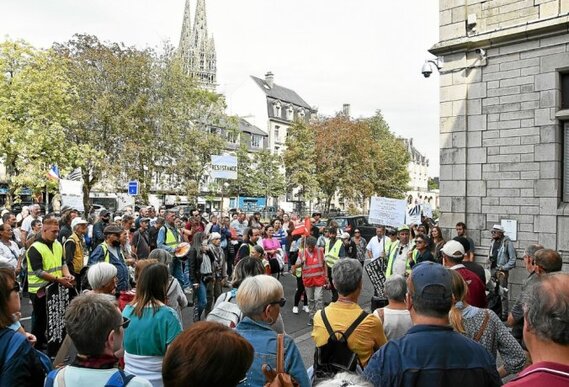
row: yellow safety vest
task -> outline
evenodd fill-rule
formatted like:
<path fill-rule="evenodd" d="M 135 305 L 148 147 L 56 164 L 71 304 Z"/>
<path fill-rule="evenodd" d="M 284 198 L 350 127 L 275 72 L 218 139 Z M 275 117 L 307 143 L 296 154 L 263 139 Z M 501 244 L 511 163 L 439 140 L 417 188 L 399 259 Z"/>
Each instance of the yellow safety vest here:
<path fill-rule="evenodd" d="M 339 254 L 343 243 L 341 239 L 337 239 L 331 249 L 330 246 L 330 240 L 326 242 L 325 251 L 325 260 L 328 267 L 333 267 L 335 263 L 339 260 Z"/>
<path fill-rule="evenodd" d="M 398 256 L 398 251 L 400 244 L 399 240 L 391 244 L 390 247 L 388 255 L 388 260 L 386 272 L 386 278 L 388 278 L 393 274 L 392 269 L 393 271 L 393 264 L 397 254 Z M 409 273 L 411 272 L 410 260 L 406 257 L 405 256 L 406 262 L 406 272 Z"/>
<path fill-rule="evenodd" d="M 84 261 L 83 240 L 76 234 L 74 233 L 65 241 L 64 246 L 71 240 L 75 243 L 76 246 L 72 262 L 73 269 L 74 273 L 80 273 L 84 266 Z M 68 257 L 65 257 L 67 262 Z"/>
<path fill-rule="evenodd" d="M 166 231 L 165 236 L 165 242 L 164 240 L 165 245 L 166 245 L 175 249 L 179 243 L 178 239 L 169 227 L 164 226 Z"/>
<path fill-rule="evenodd" d="M 63 246 L 57 241 L 53 241 L 52 250 L 45 244 L 39 241 L 36 241 L 30 246 L 35 248 L 42 256 L 42 270 L 58 278 L 63 277 L 62 268 Z M 28 279 L 28 284 L 29 293 L 36 294 L 40 288 L 47 286 L 49 282 L 35 275 L 32 270 L 29 255 L 29 248 L 26 255 L 29 270 Z"/>

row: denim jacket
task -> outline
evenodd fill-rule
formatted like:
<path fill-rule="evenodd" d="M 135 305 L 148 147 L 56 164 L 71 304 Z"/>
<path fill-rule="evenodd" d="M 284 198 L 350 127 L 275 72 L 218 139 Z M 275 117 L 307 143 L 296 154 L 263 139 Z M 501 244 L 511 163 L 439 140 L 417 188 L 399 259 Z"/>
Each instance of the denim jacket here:
<path fill-rule="evenodd" d="M 271 368 L 276 369 L 277 334 L 267 323 L 255 321 L 246 316 L 236 327 L 236 331 L 248 341 L 249 341 L 254 348 L 254 360 L 247 374 L 247 380 L 238 386 L 249 387 L 257 387 L 265 385 L 265 377 L 262 371 L 262 364 L 268 364 Z M 300 387 L 310 387 L 311 384 L 308 378 L 307 372 L 300 353 L 292 338 L 286 334 L 284 339 L 285 365 L 285 372 L 290 375 L 299 383 Z"/>
<path fill-rule="evenodd" d="M 514 268 L 516 264 L 516 252 L 512 242 L 508 236 L 504 236 L 501 241 L 492 240 L 489 250 L 489 261 L 492 255 L 492 251 L 495 243 L 501 243 L 497 255 L 497 266 L 501 266 L 504 271 L 508 271 Z"/>

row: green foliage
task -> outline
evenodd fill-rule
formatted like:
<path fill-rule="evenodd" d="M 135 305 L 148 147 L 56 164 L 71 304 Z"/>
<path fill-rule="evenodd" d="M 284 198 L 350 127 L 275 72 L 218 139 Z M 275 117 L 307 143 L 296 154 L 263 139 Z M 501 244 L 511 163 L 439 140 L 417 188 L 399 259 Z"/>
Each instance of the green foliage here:
<path fill-rule="evenodd" d="M 254 154 L 253 159 L 253 168 L 254 172 L 252 176 L 252 183 L 251 191 L 254 196 L 263 196 L 267 199 L 270 197 L 277 197 L 285 193 L 285 180 L 283 172 L 281 171 L 282 159 L 278 154 L 272 154 L 267 149 Z"/>
<path fill-rule="evenodd" d="M 429 191 L 430 191 L 434 190 L 439 189 L 439 183 L 438 179 L 430 178 L 428 178 L 428 187 Z"/>
<path fill-rule="evenodd" d="M 298 189 L 303 196 L 308 199 L 314 198 L 318 193 L 318 182 L 316 178 L 316 172 L 317 156 L 314 148 L 315 144 L 315 133 L 312 127 L 302 121 L 298 120 L 287 130 L 286 149 L 283 155 L 286 176 L 287 190 Z"/>
<path fill-rule="evenodd" d="M 63 62 L 53 51 L 40 51 L 21 41 L 12 41 L 8 40 L 0 44 L 0 149 L 7 172 L 7 180 L 10 190 L 8 197 L 9 205 L 15 191 L 25 186 L 37 193 L 45 189 L 46 184 L 53 190 L 58 184 L 47 179 L 47 173 L 52 163 L 61 166 L 69 165 L 77 155 L 75 144 L 65 144 L 64 132 L 71 122 L 71 114 L 73 99 L 71 86 L 63 71 Z"/>

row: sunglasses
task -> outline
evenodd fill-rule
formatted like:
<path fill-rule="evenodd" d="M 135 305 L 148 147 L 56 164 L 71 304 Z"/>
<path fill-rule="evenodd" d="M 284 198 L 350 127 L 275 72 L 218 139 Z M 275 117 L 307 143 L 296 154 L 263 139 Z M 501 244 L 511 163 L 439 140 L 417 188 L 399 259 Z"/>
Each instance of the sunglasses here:
<path fill-rule="evenodd" d="M 286 297 L 285 299 L 284 297 L 277 301 L 271 302 L 267 305 L 274 305 L 278 304 L 280 307 L 284 307 L 286 303 Z"/>
<path fill-rule="evenodd" d="M 123 329 L 127 329 L 129 325 L 131 320 L 123 316 L 122 318 L 123 322 L 122 323 L 119 327 L 122 327 Z"/>
<path fill-rule="evenodd" d="M 15 282 L 13 287 L 10 290 L 11 293 L 13 291 L 19 293 L 20 289 L 20 286 L 18 282 Z"/>

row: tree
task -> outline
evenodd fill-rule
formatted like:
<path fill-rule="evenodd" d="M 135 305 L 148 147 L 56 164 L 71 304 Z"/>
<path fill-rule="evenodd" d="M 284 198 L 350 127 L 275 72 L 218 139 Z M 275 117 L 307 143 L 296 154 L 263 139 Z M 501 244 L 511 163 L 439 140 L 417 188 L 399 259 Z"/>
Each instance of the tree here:
<path fill-rule="evenodd" d="M 56 164 L 65 171 L 77 155 L 75 144 L 66 144 L 64 137 L 64 129 L 70 125 L 71 119 L 70 115 L 73 97 L 71 86 L 63 70 L 63 64 L 55 52 L 36 50 L 25 42 L 8 40 L 0 44 L 0 87 L 0 152 L 3 156 L 6 168 L 9 191 L 7 204 L 11 205 L 14 193 L 25 187 L 29 187 L 35 193 L 41 192 L 46 186 L 53 190 L 57 183 L 47 180 L 47 172 L 52 164 Z"/>
<path fill-rule="evenodd" d="M 273 154 L 267 150 L 263 150 L 253 155 L 253 167 L 255 171 L 252 177 L 253 184 L 253 192 L 255 196 L 264 196 L 266 204 L 268 204 L 268 197 L 277 197 L 284 194 L 286 190 L 285 180 L 283 172 L 281 171 L 282 161 L 281 157 L 277 154 Z"/>
<path fill-rule="evenodd" d="M 311 199 L 317 196 L 318 192 L 318 182 L 316 178 L 316 173 L 317 155 L 315 151 L 315 133 L 312 127 L 302 121 L 298 120 L 287 130 L 286 147 L 283 157 L 285 168 L 287 191 L 292 191 L 296 189 L 306 198 Z"/>

